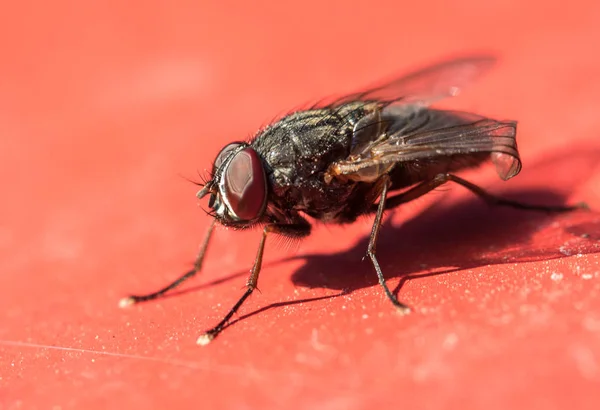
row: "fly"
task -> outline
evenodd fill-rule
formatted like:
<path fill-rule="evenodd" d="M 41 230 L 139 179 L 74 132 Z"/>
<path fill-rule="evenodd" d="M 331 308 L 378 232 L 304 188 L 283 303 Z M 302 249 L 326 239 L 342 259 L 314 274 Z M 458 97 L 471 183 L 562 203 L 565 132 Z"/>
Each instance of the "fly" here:
<path fill-rule="evenodd" d="M 490 204 L 539 211 L 563 212 L 577 209 L 582 206 L 550 206 L 526 204 L 495 196 L 454 173 L 492 161 L 501 180 L 509 180 L 521 171 L 521 163 L 516 141 L 517 121 L 500 121 L 471 113 L 430 108 L 432 104 L 444 98 L 456 95 L 494 65 L 496 58 L 489 56 L 471 56 L 444 61 L 331 101 L 324 101 L 308 109 L 293 112 L 258 131 L 250 141 L 231 142 L 221 150 L 214 161 L 210 177 L 197 194 L 198 199 L 207 197 L 213 218 L 192 270 L 157 292 L 124 298 L 120 304 L 124 306 L 157 298 L 176 287 L 200 271 L 215 223 L 239 229 L 261 226 L 262 233 L 254 263 L 244 293 L 219 323 L 198 338 L 197 344 L 205 345 L 216 337 L 257 287 L 266 239 L 273 234 L 302 239 L 310 234 L 311 226 L 305 215 L 326 223 L 349 224 L 364 214 L 375 214 L 367 251 L 382 288 L 390 302 L 403 314 L 411 310 L 390 291 L 376 257 L 376 245 L 384 211 L 416 199 L 450 181 L 463 186 Z"/>

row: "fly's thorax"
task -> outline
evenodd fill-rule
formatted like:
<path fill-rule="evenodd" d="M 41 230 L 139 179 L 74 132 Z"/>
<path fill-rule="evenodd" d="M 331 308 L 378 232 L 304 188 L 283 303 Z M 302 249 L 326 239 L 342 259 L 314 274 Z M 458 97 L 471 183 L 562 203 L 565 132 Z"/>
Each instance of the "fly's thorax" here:
<path fill-rule="evenodd" d="M 297 211 L 312 212 L 316 216 L 324 214 L 328 208 L 330 214 L 338 213 L 337 207 L 345 206 L 343 202 L 351 193 L 353 184 L 338 183 L 329 185 L 325 183 L 325 176 L 328 166 L 349 156 L 354 126 L 358 116 L 364 112 L 356 110 L 365 103 L 359 103 L 352 108 L 348 105 L 337 109 L 318 109 L 292 114 L 272 124 L 257 134 L 251 145 L 264 160 L 269 186 L 269 205 L 276 203 L 278 207 Z"/>
<path fill-rule="evenodd" d="M 310 183 L 317 177 L 323 182 L 323 174 L 331 163 L 345 158 L 349 155 L 353 126 L 349 118 L 344 117 L 345 112 L 331 109 L 316 109 L 288 115 L 265 129 L 257 135 L 251 144 L 265 161 L 274 184 L 286 186 Z"/>

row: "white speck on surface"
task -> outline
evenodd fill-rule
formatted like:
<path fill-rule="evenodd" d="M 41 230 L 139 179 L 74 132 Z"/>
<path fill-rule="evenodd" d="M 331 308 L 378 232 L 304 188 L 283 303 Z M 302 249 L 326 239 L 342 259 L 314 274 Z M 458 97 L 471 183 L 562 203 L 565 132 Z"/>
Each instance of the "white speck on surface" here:
<path fill-rule="evenodd" d="M 593 278 L 593 275 L 589 273 L 585 273 L 581 275 L 581 278 L 585 280 L 589 280 Z"/>
<path fill-rule="evenodd" d="M 552 281 L 558 282 L 562 280 L 563 278 L 563 273 L 553 272 L 550 277 Z"/>
<path fill-rule="evenodd" d="M 565 246 L 560 246 L 559 248 L 559 252 L 564 255 L 569 256 L 573 255 L 572 254 L 572 252 Z"/>
<path fill-rule="evenodd" d="M 362 317 L 362 319 L 368 319 L 369 315 L 368 317 L 368 314 L 363 314 Z"/>

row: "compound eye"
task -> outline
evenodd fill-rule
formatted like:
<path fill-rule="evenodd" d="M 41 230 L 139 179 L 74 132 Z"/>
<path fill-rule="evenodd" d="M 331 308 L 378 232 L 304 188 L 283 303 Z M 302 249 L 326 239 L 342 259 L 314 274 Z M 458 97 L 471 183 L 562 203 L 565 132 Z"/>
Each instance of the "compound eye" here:
<path fill-rule="evenodd" d="M 222 176 L 224 187 L 224 194 L 229 205 L 230 210 L 234 217 L 243 221 L 249 221 L 260 217 L 264 209 L 267 198 L 267 190 L 266 177 L 262 162 L 257 153 L 252 148 L 248 147 L 236 153 L 234 157 L 230 160 L 226 169 Z"/>
<path fill-rule="evenodd" d="M 217 171 L 223 164 L 226 159 L 242 144 L 239 143 L 231 143 L 226 146 L 220 151 L 215 160 L 213 166 L 213 171 Z"/>

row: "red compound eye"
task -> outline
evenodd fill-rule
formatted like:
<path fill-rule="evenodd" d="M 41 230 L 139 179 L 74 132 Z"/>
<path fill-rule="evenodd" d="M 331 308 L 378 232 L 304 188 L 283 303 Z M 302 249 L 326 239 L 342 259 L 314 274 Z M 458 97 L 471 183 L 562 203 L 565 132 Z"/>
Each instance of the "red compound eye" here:
<path fill-rule="evenodd" d="M 238 152 L 229 162 L 222 176 L 225 189 L 223 193 L 233 216 L 238 219 L 244 221 L 248 221 L 258 218 L 263 211 L 267 200 L 267 189 L 265 172 L 260 158 L 256 152 L 251 148 L 247 147 Z"/>
<path fill-rule="evenodd" d="M 223 163 L 229 156 L 234 151 L 242 144 L 239 143 L 231 143 L 226 146 L 221 150 L 217 156 L 213 165 L 213 173 L 217 171 L 222 165 Z"/>

